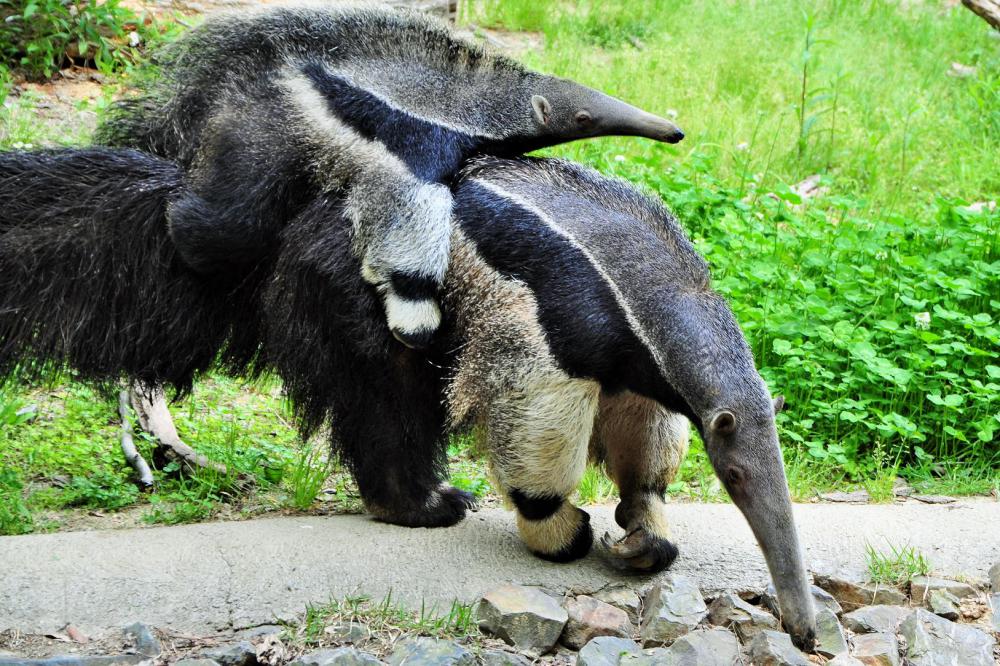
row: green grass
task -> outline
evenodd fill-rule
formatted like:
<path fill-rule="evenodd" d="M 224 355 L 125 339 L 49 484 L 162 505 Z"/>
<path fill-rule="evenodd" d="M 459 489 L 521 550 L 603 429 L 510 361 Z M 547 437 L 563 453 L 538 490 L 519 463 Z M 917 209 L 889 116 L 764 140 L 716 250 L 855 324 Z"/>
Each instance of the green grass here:
<path fill-rule="evenodd" d="M 302 619 L 289 625 L 285 632 L 292 643 L 313 647 L 327 643 L 325 628 L 340 623 L 356 622 L 365 626 L 372 642 L 388 644 L 397 639 L 401 634 L 429 636 L 444 639 L 462 639 L 480 636 L 473 607 L 456 601 L 445 609 L 422 604 L 419 611 L 410 610 L 394 600 L 391 593 L 378 602 L 367 596 L 354 596 L 320 605 L 308 606 Z"/>
<path fill-rule="evenodd" d="M 889 550 L 885 551 L 878 550 L 869 543 L 866 547 L 866 556 L 869 578 L 872 582 L 895 586 L 901 586 L 909 582 L 916 576 L 924 576 L 930 574 L 930 565 L 923 553 L 911 546 L 896 546 L 888 543 Z"/>

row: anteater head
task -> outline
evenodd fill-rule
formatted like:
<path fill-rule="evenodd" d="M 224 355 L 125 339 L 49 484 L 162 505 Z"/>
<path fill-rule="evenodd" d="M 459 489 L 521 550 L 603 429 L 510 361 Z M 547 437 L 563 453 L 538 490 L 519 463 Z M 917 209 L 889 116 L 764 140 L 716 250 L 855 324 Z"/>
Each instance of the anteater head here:
<path fill-rule="evenodd" d="M 671 121 L 644 111 L 603 93 L 568 80 L 540 75 L 528 76 L 527 92 L 531 94 L 524 109 L 530 112 L 530 120 L 537 137 L 543 144 L 550 145 L 585 138 L 614 135 L 643 137 L 669 143 L 676 143 L 684 138 L 684 133 Z"/>

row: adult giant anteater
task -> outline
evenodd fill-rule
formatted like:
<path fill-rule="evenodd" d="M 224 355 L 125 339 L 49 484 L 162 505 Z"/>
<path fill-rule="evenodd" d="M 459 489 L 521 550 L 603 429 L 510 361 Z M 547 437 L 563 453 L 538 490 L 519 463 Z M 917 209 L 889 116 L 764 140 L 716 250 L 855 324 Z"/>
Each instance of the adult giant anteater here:
<path fill-rule="evenodd" d="M 678 552 L 668 538 L 663 495 L 686 449 L 688 421 L 698 428 L 717 474 L 757 536 L 778 590 L 785 626 L 802 646 L 813 642 L 814 619 L 774 423 L 774 406 L 736 321 L 723 299 L 711 289 L 708 269 L 665 207 L 631 187 L 564 161 L 484 158 L 470 164 L 455 182 L 450 268 L 443 283 L 443 333 L 427 356 L 397 344 L 383 319 L 377 290 L 362 279 L 352 247 L 354 229 L 339 197 L 319 195 L 294 217 L 252 276 L 218 283 L 187 268 L 168 237 L 166 210 L 186 193 L 178 166 L 129 150 L 0 155 L 0 373 L 47 364 L 70 365 L 87 379 L 134 378 L 184 387 L 219 354 L 229 369 L 246 375 L 267 367 L 280 375 L 306 433 L 329 421 L 334 445 L 353 472 L 368 510 L 383 520 L 408 525 L 449 525 L 463 518 L 468 497 L 443 483 L 445 433 L 474 424 L 483 435 L 497 484 L 516 509 L 518 529 L 529 549 L 548 560 L 567 561 L 586 555 L 593 541 L 587 514 L 568 501 L 590 457 L 603 461 L 622 494 L 615 518 L 627 536 L 608 548 L 627 567 L 648 573 L 668 567 Z"/>

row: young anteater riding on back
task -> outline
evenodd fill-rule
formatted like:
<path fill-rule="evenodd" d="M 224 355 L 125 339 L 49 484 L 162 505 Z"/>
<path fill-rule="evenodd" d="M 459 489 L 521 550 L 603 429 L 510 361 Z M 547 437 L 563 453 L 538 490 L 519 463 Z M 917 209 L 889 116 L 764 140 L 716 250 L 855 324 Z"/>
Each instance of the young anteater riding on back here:
<path fill-rule="evenodd" d="M 572 140 L 603 135 L 636 135 L 672 143 L 684 136 L 674 124 L 576 83 L 528 71 L 513 61 L 456 38 L 444 26 L 418 15 L 382 9 L 356 8 L 286 8 L 210 18 L 163 53 L 160 76 L 140 96 L 124 101 L 98 134 L 98 142 L 143 150 L 176 161 L 185 169 L 190 191 L 169 209 L 170 234 L 184 262 L 202 273 L 232 272 L 260 260 L 283 227 L 318 193 L 340 197 L 355 230 L 354 246 L 365 280 L 380 290 L 392 333 L 407 346 L 425 347 L 441 321 L 436 295 L 447 269 L 452 198 L 447 185 L 465 159 L 476 153 L 514 155 Z"/>

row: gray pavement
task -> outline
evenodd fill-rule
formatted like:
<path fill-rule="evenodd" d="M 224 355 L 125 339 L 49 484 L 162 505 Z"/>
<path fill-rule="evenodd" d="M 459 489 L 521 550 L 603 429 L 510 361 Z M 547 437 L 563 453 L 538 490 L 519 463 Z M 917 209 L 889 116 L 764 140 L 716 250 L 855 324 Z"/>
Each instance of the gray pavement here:
<path fill-rule="evenodd" d="M 32 633 L 55 631 L 70 622 L 92 635 L 136 621 L 194 634 L 256 626 L 302 612 L 307 604 L 362 592 L 378 599 L 389 593 L 406 604 L 435 603 L 445 608 L 454 599 L 470 602 L 492 587 L 505 582 L 541 585 L 556 593 L 594 591 L 613 582 L 625 582 L 638 588 L 651 584 L 650 578 L 620 577 L 592 555 L 581 562 L 558 566 L 528 555 L 517 536 L 512 515 L 502 510 L 483 510 L 452 529 L 408 529 L 377 523 L 365 516 L 291 517 L 134 530 L 77 532 L 0 538 L 0 631 L 13 628 Z M 925 553 L 938 573 L 984 578 L 991 563 L 1000 561 L 1000 503 L 978 499 L 949 505 L 797 505 L 796 512 L 809 567 L 863 569 L 865 545 L 913 545 Z M 706 591 L 762 588 L 768 581 L 766 568 L 748 527 L 735 507 L 727 504 L 673 504 L 669 512 L 681 555 L 673 570 L 690 576 Z M 614 528 L 612 507 L 590 507 L 597 535 Z"/>

